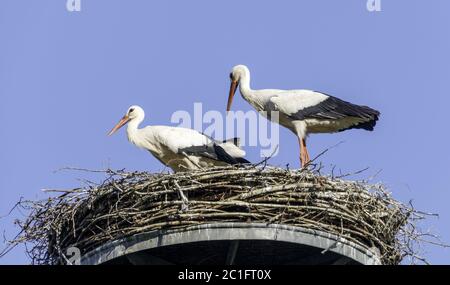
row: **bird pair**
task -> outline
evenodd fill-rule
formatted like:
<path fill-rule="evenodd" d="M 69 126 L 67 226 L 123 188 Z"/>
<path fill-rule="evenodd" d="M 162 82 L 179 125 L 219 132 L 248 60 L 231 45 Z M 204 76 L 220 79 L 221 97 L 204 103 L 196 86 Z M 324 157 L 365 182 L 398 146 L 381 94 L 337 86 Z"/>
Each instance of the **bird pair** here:
<path fill-rule="evenodd" d="M 289 90 L 269 89 L 253 90 L 250 86 L 250 71 L 245 65 L 238 65 L 233 67 L 229 77 L 231 82 L 227 106 L 227 113 L 230 109 L 235 94 L 238 87 L 243 98 L 260 113 L 267 118 L 291 130 L 298 138 L 300 150 L 300 160 L 302 168 L 311 160 L 306 145 L 306 137 L 312 133 L 333 133 L 355 128 L 372 131 L 380 114 L 379 112 L 366 106 L 361 106 L 353 104 L 323 93 L 309 90 Z M 242 163 L 250 163 L 244 158 L 245 152 L 240 147 L 238 138 L 225 141 L 217 141 L 203 134 L 191 129 L 165 126 L 149 126 L 141 129 L 137 128 L 144 119 L 144 110 L 138 106 L 131 106 L 126 114 L 110 132 L 109 136 L 128 123 L 127 132 L 129 141 L 139 147 L 147 150 L 161 162 L 175 171 L 182 171 L 198 169 L 214 166 L 219 166 Z"/>

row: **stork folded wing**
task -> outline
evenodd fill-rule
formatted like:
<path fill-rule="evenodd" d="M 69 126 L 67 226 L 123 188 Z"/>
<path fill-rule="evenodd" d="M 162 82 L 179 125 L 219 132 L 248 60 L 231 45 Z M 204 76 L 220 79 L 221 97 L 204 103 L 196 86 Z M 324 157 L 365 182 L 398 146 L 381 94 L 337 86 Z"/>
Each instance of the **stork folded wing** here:
<path fill-rule="evenodd" d="M 215 143 L 209 143 L 211 144 L 197 146 L 193 146 L 185 148 L 179 149 L 179 153 L 183 154 L 198 156 L 224 162 L 230 164 L 251 163 L 245 159 L 241 157 L 234 157 L 227 153 L 224 148 Z"/>

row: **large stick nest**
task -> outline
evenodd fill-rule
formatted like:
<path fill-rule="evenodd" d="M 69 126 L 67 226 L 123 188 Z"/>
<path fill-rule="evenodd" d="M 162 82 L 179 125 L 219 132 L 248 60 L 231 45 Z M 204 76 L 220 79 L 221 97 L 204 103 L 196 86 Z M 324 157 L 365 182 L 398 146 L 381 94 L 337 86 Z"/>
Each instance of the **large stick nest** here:
<path fill-rule="evenodd" d="M 410 207 L 398 202 L 380 185 L 371 185 L 365 182 L 347 181 L 329 176 L 321 176 L 318 171 L 304 170 L 291 170 L 262 166 L 216 168 L 200 171 L 170 174 L 156 174 L 107 170 L 108 177 L 102 185 L 91 184 L 86 187 L 65 191 L 58 196 L 41 201 L 28 201 L 19 203 L 31 213 L 25 221 L 19 222 L 22 231 L 12 243 L 31 243 L 28 252 L 34 264 L 50 264 L 67 263 L 64 254 L 69 247 L 78 247 L 83 254 L 109 241 L 144 232 L 170 228 L 177 228 L 206 223 L 223 222 L 255 222 L 272 224 L 284 224 L 323 231 L 339 236 L 369 249 L 378 248 L 382 264 L 398 264 L 406 256 L 414 256 L 411 243 L 417 236 L 413 222 L 422 216 Z"/>

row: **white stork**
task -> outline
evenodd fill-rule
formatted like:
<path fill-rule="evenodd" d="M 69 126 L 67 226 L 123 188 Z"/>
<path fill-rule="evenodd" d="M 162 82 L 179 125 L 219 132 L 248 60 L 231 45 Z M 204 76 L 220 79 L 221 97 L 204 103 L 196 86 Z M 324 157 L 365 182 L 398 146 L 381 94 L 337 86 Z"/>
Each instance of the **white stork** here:
<path fill-rule="evenodd" d="M 145 116 L 144 110 L 138 106 L 131 106 L 128 110 L 126 114 L 108 134 L 111 135 L 123 126 L 128 123 L 127 130 L 128 140 L 138 147 L 147 150 L 163 164 L 172 168 L 175 172 L 199 169 L 214 166 L 223 166 L 231 164 L 245 163 L 249 163 L 244 157 L 246 152 L 239 147 L 239 139 L 235 138 L 227 141 L 217 141 L 192 129 L 178 127 L 162 126 L 148 126 L 144 128 L 138 128 Z"/>
<path fill-rule="evenodd" d="M 309 90 L 287 90 L 271 89 L 253 90 L 250 86 L 250 70 L 244 65 L 238 65 L 233 67 L 230 77 L 231 83 L 227 107 L 227 113 L 230 109 L 234 95 L 238 86 L 242 97 L 258 111 L 269 119 L 275 121 L 271 114 L 272 111 L 278 111 L 278 123 L 292 131 L 298 138 L 300 149 L 300 156 L 301 166 L 304 167 L 310 160 L 306 145 L 306 139 L 309 133 L 330 133 L 339 132 L 354 128 L 372 131 L 380 114 L 379 112 L 366 106 L 361 106 L 353 104 L 323 93 Z"/>

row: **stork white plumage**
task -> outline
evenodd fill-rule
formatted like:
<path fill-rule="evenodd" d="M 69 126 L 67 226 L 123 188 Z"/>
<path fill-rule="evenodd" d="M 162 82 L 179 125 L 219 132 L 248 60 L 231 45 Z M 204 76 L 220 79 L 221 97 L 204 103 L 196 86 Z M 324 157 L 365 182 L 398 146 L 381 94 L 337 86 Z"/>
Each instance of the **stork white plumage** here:
<path fill-rule="evenodd" d="M 329 133 L 340 132 L 348 129 L 357 128 L 372 131 L 380 114 L 379 112 L 366 106 L 361 106 L 353 104 L 323 93 L 309 90 L 287 90 L 271 89 L 253 90 L 250 86 L 250 70 L 244 65 L 238 65 L 233 67 L 230 77 L 231 83 L 227 107 L 227 111 L 230 110 L 233 98 L 238 87 L 243 98 L 264 116 L 271 120 L 276 122 L 292 131 L 298 137 L 300 148 L 300 157 L 302 168 L 310 161 L 309 154 L 306 147 L 306 139 L 309 133 Z M 276 116 L 270 116 L 273 111 L 278 111 L 278 121 L 275 120 Z"/>
<path fill-rule="evenodd" d="M 134 105 L 129 108 L 126 114 L 108 134 L 111 135 L 123 126 L 128 123 L 127 130 L 128 140 L 138 147 L 147 150 L 162 163 L 175 171 L 183 171 L 199 169 L 214 166 L 223 166 L 231 164 L 246 163 L 250 163 L 244 159 L 245 151 L 239 148 L 239 139 L 235 138 L 227 141 L 217 141 L 192 129 L 178 127 L 162 126 L 148 126 L 144 128 L 139 128 L 140 123 L 144 120 L 145 115 L 144 111 L 141 107 Z"/>

